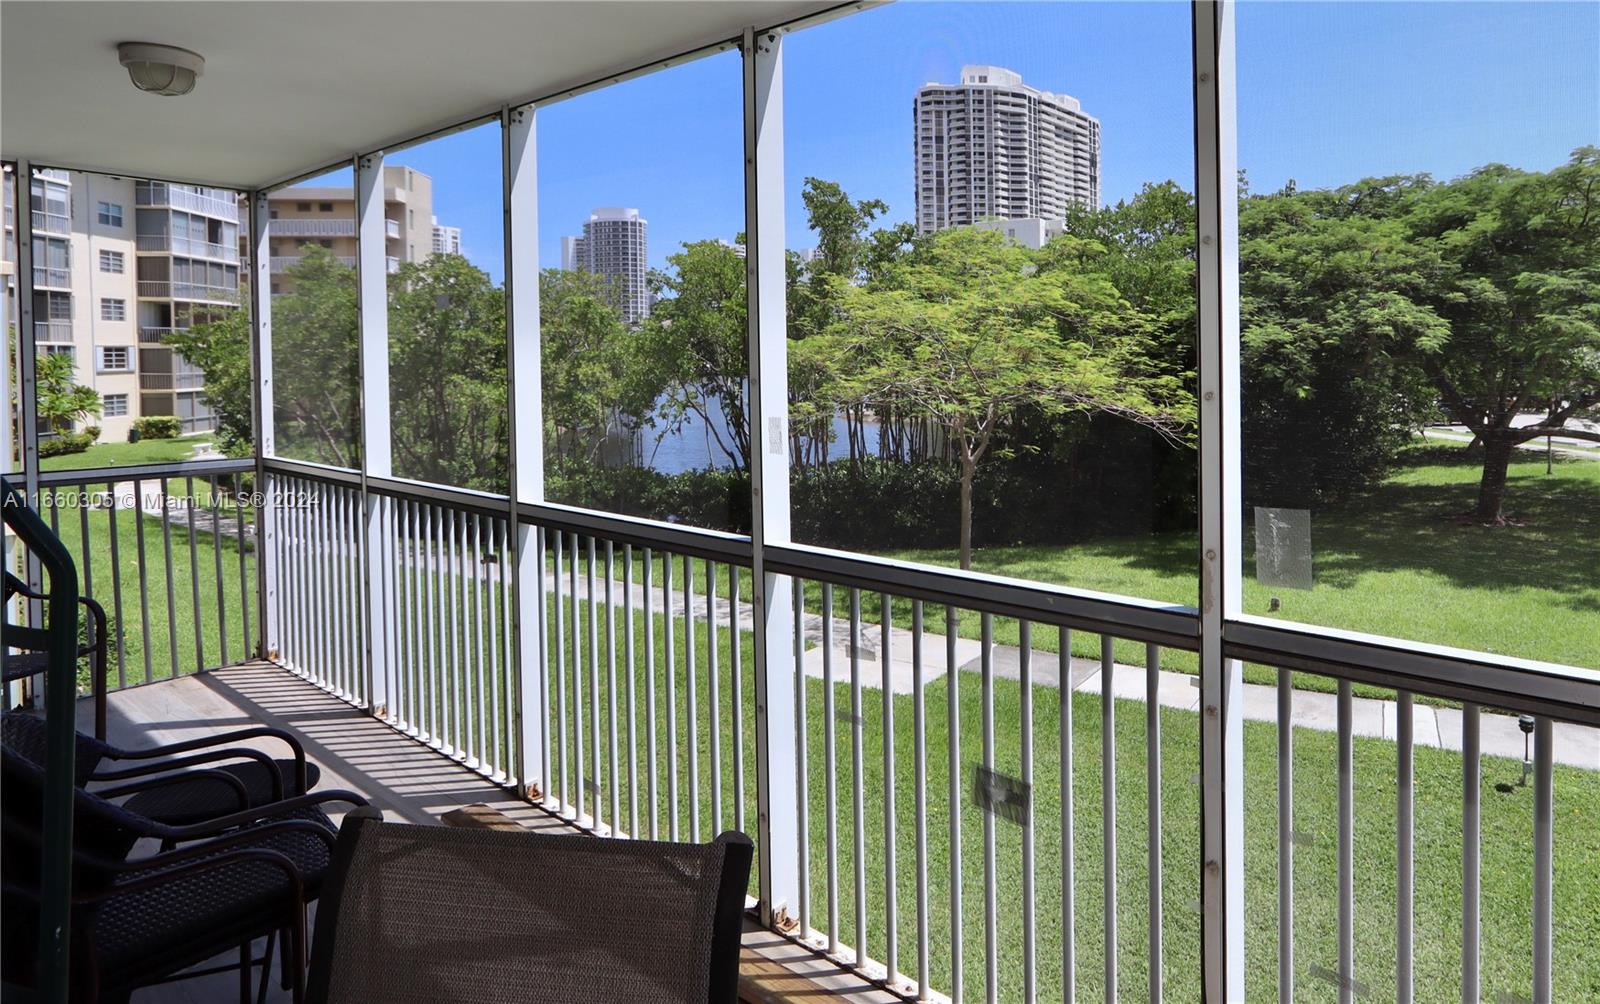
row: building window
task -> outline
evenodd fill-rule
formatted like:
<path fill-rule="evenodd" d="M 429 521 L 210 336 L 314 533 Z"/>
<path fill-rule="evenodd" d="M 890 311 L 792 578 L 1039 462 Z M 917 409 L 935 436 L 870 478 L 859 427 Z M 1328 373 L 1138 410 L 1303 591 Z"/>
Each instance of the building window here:
<path fill-rule="evenodd" d="M 296 210 L 300 212 L 310 212 L 312 208 L 312 203 L 308 202 L 296 202 Z"/>
<path fill-rule="evenodd" d="M 64 355 L 75 359 L 75 346 L 68 344 L 39 344 L 38 348 L 44 351 L 45 355 Z"/>
<path fill-rule="evenodd" d="M 318 210 L 321 212 L 326 212 L 330 213 L 334 211 L 333 203 L 329 202 L 323 202 L 318 204 Z"/>
<path fill-rule="evenodd" d="M 126 305 L 125 300 L 117 298 L 102 298 L 100 302 L 100 315 L 102 320 L 111 321 L 122 321 L 126 319 Z"/>
<path fill-rule="evenodd" d="M 47 308 L 49 320 L 70 320 L 72 316 L 72 299 L 70 294 L 62 293 L 48 293 Z"/>
<path fill-rule="evenodd" d="M 104 417 L 126 417 L 129 412 L 129 394 L 123 393 L 121 394 L 108 394 L 103 396 L 103 409 L 102 413 Z"/>
<path fill-rule="evenodd" d="M 125 256 L 122 252 L 102 250 L 99 253 L 99 268 L 102 272 L 122 274 L 125 270 Z"/>
<path fill-rule="evenodd" d="M 99 349 L 100 356 L 98 368 L 99 372 L 126 372 L 132 369 L 130 348 L 125 346 L 104 346 Z"/>
<path fill-rule="evenodd" d="M 123 226 L 123 208 L 120 204 L 103 201 L 97 203 L 97 215 L 98 223 L 102 225 L 119 227 Z"/>
<path fill-rule="evenodd" d="M 279 210 L 273 209 L 269 211 L 269 219 L 278 219 L 279 215 Z"/>

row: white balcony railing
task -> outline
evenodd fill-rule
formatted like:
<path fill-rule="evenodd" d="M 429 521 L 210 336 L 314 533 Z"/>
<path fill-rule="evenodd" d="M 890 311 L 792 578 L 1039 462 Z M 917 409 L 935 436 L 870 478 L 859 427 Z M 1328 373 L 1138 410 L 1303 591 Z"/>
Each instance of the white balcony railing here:
<path fill-rule="evenodd" d="M 201 283 L 161 280 L 138 280 L 138 296 L 152 298 L 165 298 L 211 302 L 236 303 L 240 297 L 238 287 L 215 286 Z"/>
<path fill-rule="evenodd" d="M 386 236 L 391 239 L 399 239 L 402 235 L 400 222 L 393 219 L 386 219 Z"/>
<path fill-rule="evenodd" d="M 239 222 L 239 208 L 237 199 L 224 196 L 205 195 L 182 186 L 159 183 L 139 183 L 135 188 L 136 205 L 146 207 L 166 207 L 200 214 L 233 222 Z"/>
<path fill-rule="evenodd" d="M 73 338 L 73 324 L 71 320 L 58 320 L 34 321 L 35 340 L 42 342 L 71 342 Z"/>
<path fill-rule="evenodd" d="M 71 231 L 70 214 L 52 213 L 33 209 L 31 213 L 31 223 L 33 231 L 37 234 L 54 234 L 69 235 Z"/>
<path fill-rule="evenodd" d="M 296 237 L 354 237 L 356 233 L 355 219 L 274 219 L 269 222 L 268 231 L 271 238 Z"/>
<path fill-rule="evenodd" d="M 66 290 L 71 289 L 71 270 L 67 268 L 58 268 L 43 266 L 35 266 L 33 270 L 34 280 L 34 286 Z"/>
<path fill-rule="evenodd" d="M 239 249 L 237 244 L 220 243 L 164 234 L 160 235 L 137 235 L 136 246 L 138 251 L 148 253 L 165 253 L 193 257 L 200 257 L 235 263 L 239 262 Z"/>
<path fill-rule="evenodd" d="M 304 256 L 273 256 L 270 260 L 270 271 L 275 274 L 283 273 L 299 264 Z M 352 256 L 336 256 L 336 260 L 347 267 L 355 268 L 358 260 Z"/>

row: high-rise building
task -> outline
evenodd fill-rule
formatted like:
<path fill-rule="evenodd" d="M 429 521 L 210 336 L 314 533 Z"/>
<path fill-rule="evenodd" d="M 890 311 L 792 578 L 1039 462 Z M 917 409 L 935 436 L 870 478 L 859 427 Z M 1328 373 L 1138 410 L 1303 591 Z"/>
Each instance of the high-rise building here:
<path fill-rule="evenodd" d="M 461 255 L 461 228 L 439 225 L 436 217 L 432 217 L 432 253 Z"/>
<path fill-rule="evenodd" d="M 1018 73 L 996 66 L 964 65 L 959 84 L 928 83 L 918 90 L 914 102 L 917 231 L 927 233 L 990 219 L 1061 218 L 1071 206 L 1097 207 L 1100 199 L 1100 123 L 1082 111 L 1079 100 L 1026 86 Z"/>
<path fill-rule="evenodd" d="M 168 333 L 206 322 L 240 305 L 240 206 L 233 191 L 43 168 L 16 185 L 27 184 L 32 236 L 33 274 L 32 320 L 36 354 L 70 356 L 76 383 L 92 388 L 101 398 L 101 416 L 82 424 L 101 427 L 101 442 L 126 441 L 134 419 L 145 416 L 176 415 L 184 432 L 215 430 L 217 418 L 204 398 L 204 373 L 165 343 Z M 15 272 L 16 192 L 9 174 L 6 179 L 6 243 L 9 272 Z M 18 320 L 12 276 L 8 275 L 6 315 L 11 324 Z"/>
<path fill-rule="evenodd" d="M 626 323 L 633 324 L 648 316 L 651 303 L 647 280 L 648 261 L 647 240 L 647 222 L 635 208 L 603 207 L 594 210 L 584 225 L 582 237 L 563 237 L 562 242 L 562 268 L 586 271 L 606 277 L 612 289 L 616 305 Z"/>
<path fill-rule="evenodd" d="M 292 283 L 285 273 L 303 257 L 307 245 L 321 246 L 348 266 L 355 267 L 357 252 L 357 213 L 354 189 L 347 187 L 298 186 L 274 190 L 269 196 L 269 237 L 273 294 L 287 292 Z M 384 167 L 383 189 L 387 270 L 395 273 L 402 262 L 420 262 L 434 252 L 437 235 L 438 228 L 432 210 L 431 177 L 410 168 L 398 165 Z"/>

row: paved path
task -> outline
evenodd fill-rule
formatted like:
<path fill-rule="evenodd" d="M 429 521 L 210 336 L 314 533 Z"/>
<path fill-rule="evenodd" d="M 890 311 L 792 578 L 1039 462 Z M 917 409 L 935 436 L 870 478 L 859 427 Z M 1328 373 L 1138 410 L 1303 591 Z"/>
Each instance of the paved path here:
<path fill-rule="evenodd" d="M 824 659 L 830 659 L 835 682 L 849 683 L 852 650 L 848 617 L 832 617 L 830 644 L 823 646 L 823 617 L 808 612 L 802 620 L 807 647 L 803 659 L 805 673 L 814 678 L 824 678 Z M 1412 709 L 1415 745 L 1458 751 L 1462 748 L 1462 710 L 1415 703 Z M 1554 724 L 1555 762 L 1600 771 L 1600 729 L 1558 722 Z M 1521 761 L 1525 740 L 1515 716 L 1484 712 L 1479 722 L 1482 753 Z M 1353 698 L 1353 729 L 1355 736 L 1396 740 L 1399 705 L 1394 700 Z M 1292 722 L 1296 726 L 1324 731 L 1337 731 L 1337 697 L 1333 694 L 1296 688 L 1292 701 Z M 912 631 L 896 627 L 889 632 L 889 689 L 896 694 L 910 694 L 913 688 Z M 862 621 L 857 647 L 863 688 L 882 689 L 885 669 L 879 655 L 883 636 L 880 623 Z M 1166 707 L 1198 712 L 1198 678 L 1191 674 L 1162 670 L 1157 682 L 1157 700 Z M 1244 684 L 1244 719 L 1268 722 L 1278 721 L 1276 686 Z M 1115 698 L 1143 702 L 1148 694 L 1145 668 L 1116 663 L 1111 682 Z M 946 637 L 941 634 L 925 633 L 922 646 L 924 687 L 929 688 L 948 671 Z M 1069 671 L 1074 692 L 1098 695 L 1102 692 L 1101 665 L 1098 659 L 1071 657 Z M 1033 683 L 1052 688 L 1060 686 L 1061 666 L 1057 653 L 1036 649 L 1030 653 Z M 1020 680 L 1021 650 L 1014 646 L 996 644 L 992 654 L 993 674 L 1001 679 Z M 957 638 L 955 645 L 956 669 L 975 674 L 981 671 L 982 644 L 977 639 Z M 696 583 L 692 614 L 702 622 L 708 615 L 702 580 Z M 730 621 L 730 604 L 720 595 L 714 605 L 717 624 L 724 628 Z M 741 601 L 737 617 L 742 631 L 753 630 L 753 607 Z M 634 610 L 642 610 L 646 590 L 636 581 L 628 598 Z M 665 610 L 661 587 L 651 589 L 652 612 L 659 615 Z M 683 598 L 681 583 L 670 598 L 675 615 L 682 616 Z M 620 614 L 624 588 L 615 581 L 612 592 Z M 586 581 L 580 573 L 577 596 L 587 598 Z M 597 598 L 604 599 L 604 579 L 596 579 Z M 546 575 L 547 589 L 554 589 L 554 574 Z M 875 606 L 862 611 L 863 619 L 875 613 Z M 561 587 L 566 598 L 568 581 L 564 577 Z"/>
<path fill-rule="evenodd" d="M 1581 441 L 1568 439 L 1564 442 L 1574 445 L 1552 445 L 1548 450 L 1556 455 L 1565 457 L 1600 461 L 1600 449 L 1584 448 Z M 1474 439 L 1473 434 L 1429 429 L 1424 437 L 1425 439 L 1446 441 L 1470 444 Z M 1542 454 L 1548 451 L 1544 438 L 1540 438 L 1517 444 L 1518 448 L 1528 451 L 1537 451 Z"/>

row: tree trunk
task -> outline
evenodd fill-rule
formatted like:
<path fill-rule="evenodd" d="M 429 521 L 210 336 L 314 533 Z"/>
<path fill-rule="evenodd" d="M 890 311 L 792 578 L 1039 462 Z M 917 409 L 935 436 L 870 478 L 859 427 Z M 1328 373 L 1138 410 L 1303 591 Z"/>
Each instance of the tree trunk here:
<path fill-rule="evenodd" d="M 1516 444 L 1511 438 L 1495 436 L 1483 439 L 1484 459 L 1477 504 L 1472 517 L 1481 522 L 1498 524 L 1504 522 L 1502 507 L 1506 486 L 1508 467 Z"/>
<path fill-rule="evenodd" d="M 959 533 L 959 565 L 962 570 L 970 570 L 972 565 L 972 526 L 973 522 L 972 503 L 972 494 L 975 466 L 972 462 L 963 459 L 960 470 Z"/>

